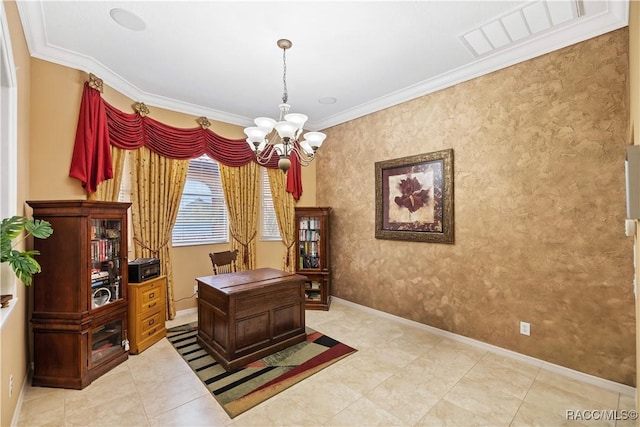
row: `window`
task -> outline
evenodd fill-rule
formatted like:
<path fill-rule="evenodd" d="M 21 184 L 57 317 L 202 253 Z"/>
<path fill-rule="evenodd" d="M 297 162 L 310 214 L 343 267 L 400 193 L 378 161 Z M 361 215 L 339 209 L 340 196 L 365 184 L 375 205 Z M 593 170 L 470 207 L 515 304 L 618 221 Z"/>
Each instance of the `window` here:
<path fill-rule="evenodd" d="M 130 171 L 133 153 L 128 150 L 124 154 L 125 158 L 123 166 L 122 177 L 119 191 L 118 200 L 120 202 L 132 202 L 133 200 L 131 172 Z M 127 211 L 127 229 L 128 239 L 127 244 L 129 253 L 132 254 L 134 250 L 134 237 L 133 230 L 132 207 L 130 206 Z"/>
<path fill-rule="evenodd" d="M 176 222 L 172 232 L 172 246 L 180 246 L 228 242 L 228 222 L 227 209 L 224 197 L 218 164 L 205 155 L 198 158 L 190 160 L 186 181 L 181 200 Z"/>
<path fill-rule="evenodd" d="M 262 168 L 262 186 L 262 240 L 281 240 L 281 237 L 277 221 L 267 172 L 266 168 Z"/>

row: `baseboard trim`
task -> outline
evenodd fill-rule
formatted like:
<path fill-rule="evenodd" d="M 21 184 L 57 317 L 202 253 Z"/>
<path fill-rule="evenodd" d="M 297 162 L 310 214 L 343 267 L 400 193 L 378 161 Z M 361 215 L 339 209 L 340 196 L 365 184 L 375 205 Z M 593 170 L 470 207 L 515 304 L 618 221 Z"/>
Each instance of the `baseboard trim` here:
<path fill-rule="evenodd" d="M 23 404 L 25 391 L 31 379 L 33 370 L 33 362 L 29 364 L 29 365 L 22 385 L 20 391 L 14 412 L 12 417 L 11 426 L 17 426 L 18 424 L 19 418 Z"/>
<path fill-rule="evenodd" d="M 460 335 L 407 319 L 371 308 L 336 297 L 332 295 L 332 304 L 338 303 L 344 305 L 401 323 L 417 327 L 435 334 L 504 356 L 513 359 L 546 369 L 546 370 L 594 385 L 629 396 L 636 397 L 636 388 L 558 365 L 513 351 Z"/>

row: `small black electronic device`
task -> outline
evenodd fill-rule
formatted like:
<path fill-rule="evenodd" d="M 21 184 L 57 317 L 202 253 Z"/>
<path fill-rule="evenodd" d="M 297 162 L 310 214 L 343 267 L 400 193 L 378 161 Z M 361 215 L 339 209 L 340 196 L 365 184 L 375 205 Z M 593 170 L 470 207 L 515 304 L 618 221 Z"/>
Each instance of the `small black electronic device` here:
<path fill-rule="evenodd" d="M 138 283 L 160 276 L 160 261 L 156 258 L 138 258 L 128 263 L 128 281 L 131 283 Z"/>

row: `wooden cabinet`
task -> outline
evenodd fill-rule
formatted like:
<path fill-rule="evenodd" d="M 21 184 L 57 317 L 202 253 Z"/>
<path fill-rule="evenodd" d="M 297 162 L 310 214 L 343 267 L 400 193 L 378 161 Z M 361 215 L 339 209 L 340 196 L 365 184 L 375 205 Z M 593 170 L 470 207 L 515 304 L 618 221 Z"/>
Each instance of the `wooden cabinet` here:
<path fill-rule="evenodd" d="M 40 252 L 37 258 L 43 270 L 34 276 L 32 325 L 34 366 L 33 385 L 81 389 L 128 358 L 127 321 L 127 210 L 130 203 L 103 202 L 83 200 L 66 200 L 62 201 L 27 201 L 33 209 L 33 218 L 49 221 L 55 232 L 47 239 L 34 239 L 34 249 Z"/>
<path fill-rule="evenodd" d="M 130 350 L 130 354 L 138 354 L 166 336 L 165 317 L 165 302 L 166 276 L 161 276 L 139 283 L 128 283 L 129 295 L 129 328 Z"/>
<path fill-rule="evenodd" d="M 296 272 L 307 277 L 305 284 L 306 308 L 328 310 L 330 305 L 331 274 L 330 261 L 330 217 L 331 207 L 305 207 L 303 208 L 295 208 L 295 218 L 298 253 L 297 260 Z"/>

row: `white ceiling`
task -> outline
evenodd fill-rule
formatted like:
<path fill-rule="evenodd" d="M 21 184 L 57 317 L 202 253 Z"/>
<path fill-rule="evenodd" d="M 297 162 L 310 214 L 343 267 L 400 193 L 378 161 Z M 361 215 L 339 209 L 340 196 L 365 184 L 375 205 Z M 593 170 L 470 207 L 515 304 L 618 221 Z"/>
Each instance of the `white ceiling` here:
<path fill-rule="evenodd" d="M 283 71 L 282 52 L 275 44 L 279 38 L 289 38 L 294 45 L 287 53 L 287 85 L 292 111 L 309 115 L 308 130 L 320 130 L 625 26 L 628 22 L 628 0 L 442 1 L 130 1 L 30 1 L 17 1 L 31 56 L 92 73 L 103 79 L 106 84 L 134 100 L 155 106 L 245 126 L 258 116 L 277 117 L 283 91 Z M 109 14 L 113 8 L 126 9 L 141 18 L 147 28 L 141 31 L 130 30 L 116 23 Z M 335 104 L 322 104 L 319 100 L 328 97 L 337 98 Z"/>

